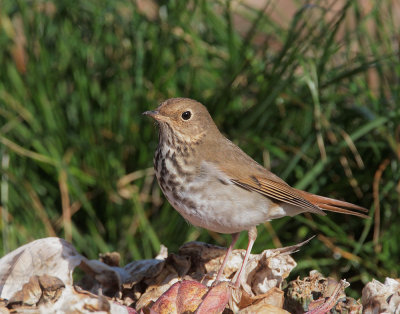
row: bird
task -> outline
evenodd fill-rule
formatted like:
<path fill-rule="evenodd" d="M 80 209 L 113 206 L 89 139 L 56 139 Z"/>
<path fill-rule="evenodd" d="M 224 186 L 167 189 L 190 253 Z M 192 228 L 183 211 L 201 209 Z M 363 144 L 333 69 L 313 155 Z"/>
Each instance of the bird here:
<path fill-rule="evenodd" d="M 242 264 L 234 284 L 236 288 L 240 286 L 242 272 L 245 268 L 252 248 L 257 236 L 256 226 L 267 221 L 287 216 L 294 216 L 305 212 L 321 215 L 326 215 L 325 211 L 329 211 L 366 218 L 367 209 L 351 203 L 309 193 L 292 187 L 279 177 L 259 164 L 221 133 L 214 122 L 206 107 L 199 102 L 188 98 L 171 98 L 163 102 L 154 110 L 142 113 L 154 119 L 159 127 L 158 145 L 153 158 L 155 173 L 161 190 L 172 206 L 192 225 L 219 233 L 232 235 L 232 240 L 216 277 L 216 283 L 220 280 L 227 262 L 240 233 L 244 231 L 248 231 L 248 244 Z"/>

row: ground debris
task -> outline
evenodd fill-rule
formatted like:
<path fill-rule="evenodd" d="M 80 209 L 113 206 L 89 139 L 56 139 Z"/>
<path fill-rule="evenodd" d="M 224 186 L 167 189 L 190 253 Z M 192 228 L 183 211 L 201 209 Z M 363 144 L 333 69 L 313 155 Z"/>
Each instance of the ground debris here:
<path fill-rule="evenodd" d="M 362 305 L 355 300 L 346 296 L 344 291 L 349 285 L 345 280 L 337 281 L 331 277 L 326 278 L 316 271 L 311 271 L 308 277 L 302 279 L 298 278 L 290 282 L 287 287 L 284 308 L 291 313 L 307 313 L 311 314 L 334 313 L 362 313 Z"/>
<path fill-rule="evenodd" d="M 159 255 L 153 259 L 134 261 L 121 268 L 119 254 L 115 252 L 102 254 L 99 260 L 89 260 L 77 252 L 71 244 L 59 238 L 47 238 L 34 241 L 17 249 L 0 259 L 0 313 L 172 313 L 300 313 L 319 314 L 328 312 L 333 313 L 361 313 L 362 307 L 360 303 L 346 296 L 344 291 L 348 284 L 344 279 L 339 281 L 324 277 L 314 270 L 304 279 L 299 278 L 288 283 L 284 293 L 282 287 L 296 263 L 290 254 L 300 249 L 307 241 L 294 246 L 276 249 L 266 250 L 259 254 L 251 254 L 248 261 L 240 287 L 235 289 L 232 284 L 244 257 L 245 250 L 234 250 L 228 262 L 220 282 L 215 282 L 216 275 L 226 252 L 224 248 L 200 242 L 190 242 L 183 245 L 177 253 L 168 253 L 167 247 L 162 247 Z M 399 293 L 400 282 L 392 279 L 387 279 L 384 285 L 374 280 L 364 288 L 362 302 L 366 313 L 399 311 L 400 297 Z M 73 282 L 72 273 L 77 266 L 86 274 L 77 282 Z"/>

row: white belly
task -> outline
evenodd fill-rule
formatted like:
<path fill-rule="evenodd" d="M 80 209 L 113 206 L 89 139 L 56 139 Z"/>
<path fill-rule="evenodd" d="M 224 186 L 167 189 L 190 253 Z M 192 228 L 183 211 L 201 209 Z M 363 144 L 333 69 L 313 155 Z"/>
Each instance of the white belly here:
<path fill-rule="evenodd" d="M 183 178 L 176 179 L 179 187 L 172 190 L 165 188 L 163 192 L 173 207 L 188 221 L 193 225 L 205 228 L 220 233 L 234 233 L 250 229 L 250 228 L 266 221 L 288 215 L 285 209 L 275 203 L 268 198 L 256 192 L 251 192 L 236 185 L 232 182 L 222 173 L 211 164 L 205 163 L 202 166 L 201 173 L 190 180 Z M 165 165 L 169 168 L 174 166 L 167 161 Z M 157 171 L 157 177 L 160 183 L 160 177 L 161 173 Z M 165 182 L 170 178 L 164 178 Z"/>
<path fill-rule="evenodd" d="M 266 198 L 254 192 L 250 192 L 232 184 L 230 185 L 224 185 L 218 182 L 216 185 L 210 183 L 205 189 L 204 192 L 194 195 L 190 193 L 182 193 L 182 197 L 190 200 L 197 204 L 196 208 L 186 206 L 184 202 L 172 204 L 182 215 L 186 219 L 194 225 L 202 227 L 220 233 L 234 233 L 250 229 L 250 228 L 273 218 L 279 218 L 276 216 L 271 218 L 271 209 L 274 208 L 280 212 L 284 215 L 283 211 Z"/>

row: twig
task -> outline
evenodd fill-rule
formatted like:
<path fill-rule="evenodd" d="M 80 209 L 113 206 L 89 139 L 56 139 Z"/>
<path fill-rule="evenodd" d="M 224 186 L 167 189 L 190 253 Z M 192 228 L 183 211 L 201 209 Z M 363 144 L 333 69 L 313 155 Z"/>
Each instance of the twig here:
<path fill-rule="evenodd" d="M 304 314 L 323 314 L 328 312 L 334 307 L 337 302 L 339 297 L 342 290 L 343 290 L 350 285 L 349 284 L 346 280 L 341 280 L 337 285 L 334 291 L 330 297 L 321 305 L 314 309 L 310 311 L 308 311 Z"/>
<path fill-rule="evenodd" d="M 65 170 L 61 168 L 59 176 L 59 186 L 61 195 L 62 207 L 63 216 L 63 220 L 65 235 L 65 239 L 70 242 L 72 241 L 72 235 L 71 214 L 71 209 L 69 196 L 67 184 L 67 174 Z"/>
<path fill-rule="evenodd" d="M 373 237 L 374 249 L 376 253 L 380 252 L 381 248 L 382 247 L 378 244 L 380 233 L 380 212 L 379 189 L 379 184 L 383 173 L 386 168 L 389 164 L 390 163 L 390 159 L 385 159 L 379 166 L 377 171 L 375 172 L 373 184 L 373 195 L 375 211 L 374 216 L 374 230 Z"/>

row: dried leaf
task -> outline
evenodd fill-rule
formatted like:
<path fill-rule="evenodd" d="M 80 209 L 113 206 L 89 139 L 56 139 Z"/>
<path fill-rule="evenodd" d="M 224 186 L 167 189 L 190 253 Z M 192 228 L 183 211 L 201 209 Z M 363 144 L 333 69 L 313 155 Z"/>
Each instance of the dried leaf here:
<path fill-rule="evenodd" d="M 175 313 L 194 312 L 202 300 L 203 295 L 207 292 L 207 287 L 195 281 L 184 281 L 180 282 L 177 282 L 170 287 L 165 293 L 161 295 L 151 308 L 151 311 L 162 314 L 163 313 Z"/>
<path fill-rule="evenodd" d="M 93 293 L 97 293 L 100 289 L 104 295 L 113 296 L 120 290 L 121 284 L 121 274 L 123 274 L 123 270 L 118 267 L 111 267 L 99 261 L 95 260 L 88 260 L 84 257 L 79 267 L 86 273 L 86 277 L 79 283 L 84 283 L 85 289 Z"/>
<path fill-rule="evenodd" d="M 218 246 L 196 241 L 186 243 L 179 248 L 179 256 L 186 256 L 190 257 L 192 264 L 191 268 L 191 272 L 198 272 L 204 274 L 212 272 L 218 272 L 219 269 L 222 263 L 222 259 L 223 259 L 226 253 L 226 249 Z"/>
<path fill-rule="evenodd" d="M 31 277 L 36 276 L 46 275 L 59 278 L 65 285 L 72 285 L 72 272 L 75 267 L 81 263 L 84 257 L 78 254 L 74 247 L 64 240 L 57 238 L 46 238 L 31 242 L 13 251 L 0 259 L 0 298 L 10 299 L 17 291 L 22 289 L 23 285 L 29 281 Z"/>
<path fill-rule="evenodd" d="M 164 260 L 154 259 L 147 260 L 141 260 L 132 262 L 126 265 L 120 272 L 122 283 L 128 285 L 132 286 L 136 284 L 144 279 L 149 278 L 153 278 L 159 275 L 162 270 L 163 270 L 165 262 Z"/>
<path fill-rule="evenodd" d="M 162 282 L 148 287 L 138 300 L 135 307 L 137 311 L 138 310 L 145 308 L 150 306 L 152 302 L 154 302 L 165 292 L 174 284 L 179 280 L 176 273 L 171 273 L 167 276 L 166 276 Z"/>
<path fill-rule="evenodd" d="M 191 281 L 185 280 L 180 283 L 178 291 L 176 298 L 176 302 L 177 308 L 178 313 L 194 312 L 198 306 L 201 302 L 203 297 L 207 291 L 207 287 L 196 281 Z"/>
<path fill-rule="evenodd" d="M 231 296 L 231 288 L 228 282 L 220 282 L 209 290 L 205 296 L 203 300 L 199 305 L 195 313 L 200 314 L 222 313 L 228 303 Z"/>
<path fill-rule="evenodd" d="M 148 260 L 135 261 L 123 267 L 117 267 L 120 259 L 118 253 L 107 253 L 101 256 L 101 261 L 89 260 L 77 253 L 71 245 L 63 240 L 55 238 L 47 238 L 30 243 L 0 259 L 1 293 L 7 292 L 10 302 L 5 302 L 6 306 L 18 307 L 18 311 L 23 309 L 45 312 L 69 312 L 84 313 L 92 311 L 99 311 L 115 313 L 135 313 L 139 310 L 154 313 L 180 313 L 185 312 L 208 313 L 221 313 L 227 306 L 230 311 L 245 313 L 259 312 L 286 313 L 281 309 L 283 304 L 283 293 L 280 288 L 282 283 L 296 264 L 289 254 L 299 249 L 305 242 L 290 247 L 264 251 L 257 255 L 251 254 L 247 265 L 243 272 L 243 279 L 239 289 L 232 288 L 231 284 L 243 262 L 244 250 L 234 250 L 223 275 L 227 280 L 214 284 L 215 278 L 226 252 L 225 248 L 199 242 L 188 243 L 181 247 L 178 254 L 168 254 L 167 248 L 163 248 L 157 258 Z M 87 273 L 81 285 L 85 290 L 72 286 L 72 271 L 77 265 Z M 315 303 L 316 308 L 321 305 L 326 306 L 324 297 L 332 292 L 327 284 L 324 291 L 320 293 L 321 304 Z M 114 296 L 113 300 L 130 306 L 118 305 L 105 296 Z M 13 278 L 20 278 L 20 285 L 13 285 Z M 350 303 L 342 303 L 344 311 L 350 308 Z"/>
<path fill-rule="evenodd" d="M 177 307 L 176 300 L 179 289 L 181 282 L 176 282 L 175 284 L 170 287 L 167 291 L 160 296 L 151 308 L 151 311 L 153 311 L 160 314 L 167 313 L 177 313 Z"/>
<path fill-rule="evenodd" d="M 362 291 L 362 299 L 361 297 L 364 313 L 400 313 L 400 279 L 386 278 L 384 284 L 374 279 L 366 285 Z"/>
<path fill-rule="evenodd" d="M 179 276 L 180 277 L 181 277 L 185 276 L 188 272 L 191 266 L 191 261 L 190 257 L 186 256 L 182 256 L 174 254 L 170 254 L 167 260 L 167 263 L 172 266 L 173 266 Z"/>

